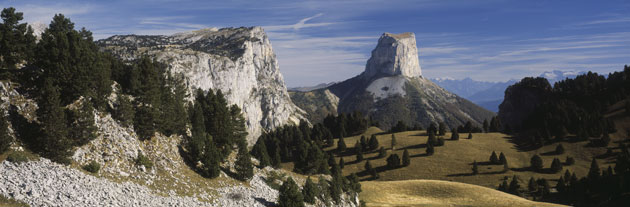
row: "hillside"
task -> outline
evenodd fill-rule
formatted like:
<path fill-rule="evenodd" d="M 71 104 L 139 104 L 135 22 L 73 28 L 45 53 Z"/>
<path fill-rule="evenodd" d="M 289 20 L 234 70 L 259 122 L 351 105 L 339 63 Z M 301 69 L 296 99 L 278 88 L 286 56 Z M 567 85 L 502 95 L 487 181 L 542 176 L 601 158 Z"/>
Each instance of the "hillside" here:
<path fill-rule="evenodd" d="M 431 180 L 406 180 L 404 181 L 367 181 L 361 183 L 363 191 L 360 195 L 360 198 L 365 201 L 368 207 L 383 207 L 406 206 L 504 206 L 508 207 L 515 206 L 563 206 L 549 203 L 534 202 L 527 199 L 492 189 L 469 184 L 445 181 Z"/>

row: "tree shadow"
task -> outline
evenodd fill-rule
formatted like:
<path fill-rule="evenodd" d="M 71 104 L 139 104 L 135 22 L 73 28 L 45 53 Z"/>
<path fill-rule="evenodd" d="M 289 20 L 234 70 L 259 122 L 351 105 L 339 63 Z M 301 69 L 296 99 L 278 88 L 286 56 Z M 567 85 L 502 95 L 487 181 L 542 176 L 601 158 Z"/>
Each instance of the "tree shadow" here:
<path fill-rule="evenodd" d="M 422 144 L 420 144 L 412 145 L 400 148 L 397 149 L 397 151 L 408 149 L 415 149 L 426 148 L 427 144 L 426 146 L 426 143 Z"/>
<path fill-rule="evenodd" d="M 422 153 L 424 154 L 417 154 L 409 156 L 412 158 L 417 157 L 426 157 L 431 156 L 427 153 Z"/>
<path fill-rule="evenodd" d="M 534 170 L 530 167 L 522 167 L 520 168 L 510 168 L 511 171 L 520 172 L 533 172 L 541 174 L 556 174 L 560 172 L 554 172 L 551 168 L 544 168 L 540 170 Z M 559 171 L 561 172 L 563 171 Z"/>
<path fill-rule="evenodd" d="M 258 197 L 254 197 L 255 201 L 259 202 L 260 204 L 264 206 L 269 207 L 275 206 L 275 203 L 273 202 L 268 201 L 264 198 Z"/>
<path fill-rule="evenodd" d="M 550 151 L 542 153 L 540 154 L 543 156 L 553 156 L 562 155 L 562 153 L 558 153 L 554 150 L 555 151 Z"/>
<path fill-rule="evenodd" d="M 471 172 L 469 173 L 464 173 L 450 174 L 446 176 L 448 177 L 459 177 L 474 176 L 475 174 Z"/>

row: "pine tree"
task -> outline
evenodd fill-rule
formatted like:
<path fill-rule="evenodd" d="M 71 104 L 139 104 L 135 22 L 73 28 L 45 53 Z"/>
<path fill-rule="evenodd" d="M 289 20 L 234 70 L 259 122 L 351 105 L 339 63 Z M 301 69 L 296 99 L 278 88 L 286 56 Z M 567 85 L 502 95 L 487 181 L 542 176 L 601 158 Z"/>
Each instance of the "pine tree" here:
<path fill-rule="evenodd" d="M 437 144 L 437 138 L 435 134 L 436 133 L 430 132 L 428 137 L 427 144 L 429 143 L 434 146 L 438 145 Z"/>
<path fill-rule="evenodd" d="M 368 146 L 369 145 L 368 149 L 370 150 L 374 150 L 378 148 L 379 147 L 379 143 L 378 140 L 375 135 L 372 135 L 370 139 L 369 138 L 369 142 Z"/>
<path fill-rule="evenodd" d="M 346 151 L 347 148 L 345 142 L 343 138 L 339 138 L 338 142 L 337 145 L 338 143 L 337 149 L 338 153 L 344 153 L 342 152 Z"/>
<path fill-rule="evenodd" d="M 588 179 L 592 181 L 598 181 L 601 175 L 600 169 L 597 162 L 595 158 L 593 158 L 591 164 L 587 177 Z"/>
<path fill-rule="evenodd" d="M 541 157 L 537 155 L 534 155 L 530 160 L 530 166 L 532 169 L 533 170 L 539 172 L 543 169 L 543 161 Z"/>
<path fill-rule="evenodd" d="M 443 136 L 445 135 L 446 131 L 446 124 L 444 122 L 440 122 L 439 125 L 438 135 Z"/>
<path fill-rule="evenodd" d="M 350 183 L 349 189 L 353 192 L 358 193 L 362 192 L 361 191 L 361 185 L 358 177 L 355 173 L 351 173 L 348 179 Z"/>
<path fill-rule="evenodd" d="M 254 146 L 251 152 L 251 153 L 255 158 L 259 160 L 259 164 L 261 168 L 272 165 L 271 164 L 271 159 L 268 153 L 267 148 L 265 142 L 265 140 L 261 137 Z"/>
<path fill-rule="evenodd" d="M 570 171 L 567 169 L 565 172 L 563 177 L 564 177 L 567 188 L 570 185 L 570 181 L 571 175 Z"/>
<path fill-rule="evenodd" d="M 112 115 L 116 119 L 120 122 L 122 126 L 127 127 L 129 127 L 133 125 L 133 121 L 135 116 L 135 112 L 134 107 L 130 99 L 127 95 L 121 94 L 120 93 L 117 97 L 117 102 L 118 104 Z"/>
<path fill-rule="evenodd" d="M 204 152 L 201 159 L 201 162 L 203 165 L 200 170 L 202 176 L 210 178 L 217 178 L 220 174 L 220 155 L 219 151 L 214 143 L 213 139 L 211 135 L 207 135 L 207 137 L 204 141 L 206 142 Z"/>
<path fill-rule="evenodd" d="M 338 204 L 341 200 L 341 194 L 343 193 L 342 188 L 343 182 L 343 178 L 341 174 L 341 170 L 335 165 L 331 171 L 332 181 L 330 187 L 330 194 L 334 202 Z"/>
<path fill-rule="evenodd" d="M 410 158 L 409 153 L 407 149 L 405 149 L 403 153 L 402 160 L 402 165 L 405 167 L 410 165 Z"/>
<path fill-rule="evenodd" d="M 426 154 L 430 156 L 431 155 L 433 155 L 435 151 L 434 150 L 434 146 L 429 142 L 427 142 Z"/>
<path fill-rule="evenodd" d="M 23 12 L 16 12 L 15 8 L 10 7 L 8 8 L 4 8 L 1 13 L 1 17 L 3 21 L 0 25 L 0 58 L 0 69 L 18 69 L 17 66 L 25 61 L 27 62 L 32 60 L 35 44 L 35 37 L 32 28 L 25 23 L 20 23 L 23 18 Z"/>
<path fill-rule="evenodd" d="M 476 161 L 476 159 L 473 163 L 472 171 L 473 175 L 477 175 L 479 173 L 478 169 L 478 165 Z"/>
<path fill-rule="evenodd" d="M 385 149 L 386 148 L 382 147 L 379 149 L 379 152 L 377 158 L 382 158 L 386 157 L 387 154 Z"/>
<path fill-rule="evenodd" d="M 499 160 L 495 152 L 496 151 L 493 151 L 489 159 L 490 163 L 493 164 L 500 164 Z"/>
<path fill-rule="evenodd" d="M 38 103 L 39 108 L 37 112 L 40 122 L 43 135 L 38 137 L 41 150 L 43 156 L 51 159 L 54 161 L 64 163 L 69 163 L 68 156 L 71 155 L 71 142 L 69 138 L 66 123 L 67 123 L 65 114 L 62 106 L 61 105 L 59 89 L 53 85 L 53 80 L 47 79 L 44 84 L 44 88 L 42 88 L 42 96 Z"/>
<path fill-rule="evenodd" d="M 254 174 L 253 169 L 253 165 L 251 161 L 250 155 L 247 150 L 247 144 L 243 142 L 242 141 L 240 145 L 239 143 L 238 155 L 237 153 L 237 159 L 234 167 L 236 171 L 236 177 L 237 179 L 242 181 L 246 181 L 252 178 Z"/>
<path fill-rule="evenodd" d="M 12 141 L 12 137 L 10 136 L 9 135 L 8 126 L 8 122 L 7 118 L 4 113 L 4 111 L 0 110 L 0 154 L 1 154 L 8 150 L 11 145 Z M 3 105 L 2 100 L 0 100 L 0 105 Z"/>
<path fill-rule="evenodd" d="M 487 119 L 484 119 L 483 126 L 483 131 L 486 133 L 490 132 L 489 131 L 489 124 Z"/>
<path fill-rule="evenodd" d="M 517 195 L 519 194 L 520 184 L 518 182 L 518 177 L 515 175 L 514 175 L 511 182 L 510 183 L 508 188 L 508 192 L 512 193 L 513 194 Z"/>
<path fill-rule="evenodd" d="M 499 163 L 504 165 L 507 166 L 507 161 L 506 157 L 502 151 L 499 156 Z"/>
<path fill-rule="evenodd" d="M 369 172 L 373 169 L 371 164 L 369 160 L 367 160 L 364 166 L 365 171 L 368 172 Z"/>
<path fill-rule="evenodd" d="M 567 156 L 565 161 L 566 165 L 570 165 L 569 166 L 574 164 L 575 162 L 574 158 L 573 157 Z"/>
<path fill-rule="evenodd" d="M 394 169 L 400 166 L 400 159 L 398 155 L 396 154 L 391 154 L 387 159 L 387 167 L 391 169 Z"/>
<path fill-rule="evenodd" d="M 531 177 L 528 184 L 528 191 L 532 193 L 538 191 L 538 185 L 537 183 L 533 177 Z"/>
<path fill-rule="evenodd" d="M 81 103 L 81 107 L 75 110 L 71 110 L 69 114 L 70 114 L 69 119 L 71 122 L 71 131 L 69 131 L 69 136 L 74 146 L 81 146 L 86 144 L 90 141 L 96 138 L 96 127 L 94 121 L 94 109 L 90 101 L 85 100 Z"/>
<path fill-rule="evenodd" d="M 363 161 L 364 157 L 363 158 L 363 153 L 364 152 L 360 151 L 356 154 L 356 162 L 360 162 Z"/>
<path fill-rule="evenodd" d="M 504 181 L 500 184 L 499 185 L 498 189 L 497 190 L 504 192 L 508 192 L 508 185 L 507 180 L 502 180 Z"/>
<path fill-rule="evenodd" d="M 139 137 L 143 140 L 151 139 L 154 135 L 156 130 L 155 121 L 157 113 L 152 107 L 145 105 L 139 105 L 136 110 L 134 122 L 134 128 Z"/>
<path fill-rule="evenodd" d="M 556 173 L 561 172 L 562 168 L 563 168 L 562 164 L 558 158 L 554 158 L 552 162 L 551 167 L 552 172 Z"/>
<path fill-rule="evenodd" d="M 472 133 L 469 133 L 468 135 L 468 139 L 472 139 L 473 138 Z"/>
<path fill-rule="evenodd" d="M 319 191 L 317 187 L 313 182 L 309 176 L 306 181 L 302 190 L 302 194 L 304 199 L 304 202 L 311 204 L 314 204 L 315 202 L 315 198 L 319 193 Z"/>
<path fill-rule="evenodd" d="M 451 135 L 451 140 L 459 140 L 459 134 L 456 128 L 452 130 Z"/>
<path fill-rule="evenodd" d="M 391 148 L 393 152 L 396 148 L 397 142 L 396 137 L 394 133 L 392 133 L 391 140 Z"/>
<path fill-rule="evenodd" d="M 299 186 L 295 183 L 291 177 L 289 177 L 283 184 L 280 188 L 279 192 L 278 203 L 278 207 L 304 207 L 304 200 L 302 194 L 301 192 L 300 194 Z"/>
<path fill-rule="evenodd" d="M 344 159 L 343 161 L 343 157 L 340 157 L 339 162 L 339 166 L 342 170 L 344 168 L 345 164 Z"/>
<path fill-rule="evenodd" d="M 555 187 L 558 192 L 563 193 L 565 192 L 566 186 L 565 182 L 562 176 L 558 179 L 557 185 L 556 183 L 556 187 Z"/>
<path fill-rule="evenodd" d="M 558 144 L 555 150 L 555 154 L 560 155 L 564 153 L 565 151 L 565 150 L 562 144 Z"/>

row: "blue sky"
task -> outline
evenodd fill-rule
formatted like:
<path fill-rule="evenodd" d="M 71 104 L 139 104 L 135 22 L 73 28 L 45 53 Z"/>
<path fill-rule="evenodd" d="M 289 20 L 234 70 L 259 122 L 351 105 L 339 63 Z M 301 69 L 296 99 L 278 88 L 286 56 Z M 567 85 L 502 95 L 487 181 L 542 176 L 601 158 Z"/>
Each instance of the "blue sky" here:
<path fill-rule="evenodd" d="M 265 0 L 207 1 L 167 0 L 147 1 L 139 0 L 119 1 L 115 0 L 105 1 L 46 1 L 0 0 L 2 8 L 12 6 L 25 13 L 25 21 L 48 23 L 55 13 L 62 13 L 71 18 L 77 27 L 85 27 L 93 32 L 96 38 L 103 38 L 117 34 L 169 34 L 209 27 L 263 26 L 271 40 L 288 87 L 311 85 L 326 82 L 345 80 L 362 72 L 366 62 L 379 36 L 384 32 L 415 32 L 418 44 L 420 62 L 424 76 L 461 78 L 470 77 L 477 80 L 500 81 L 538 75 L 544 71 L 559 70 L 595 71 L 605 73 L 622 69 L 624 64 L 630 63 L 630 2 L 617 0 L 597 1 L 564 1 L 538 0 L 518 1 L 498 0 L 460 1 L 438 0 L 369 0 L 269 1 Z"/>

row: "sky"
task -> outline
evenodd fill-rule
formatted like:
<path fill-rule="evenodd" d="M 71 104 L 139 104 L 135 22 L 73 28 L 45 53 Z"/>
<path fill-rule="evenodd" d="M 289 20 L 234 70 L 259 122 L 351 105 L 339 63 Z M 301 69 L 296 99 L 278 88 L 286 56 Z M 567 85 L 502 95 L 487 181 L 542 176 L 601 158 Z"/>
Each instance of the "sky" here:
<path fill-rule="evenodd" d="M 165 35 L 211 27 L 263 26 L 270 39 L 282 73 L 288 87 L 307 86 L 348 79 L 361 73 L 380 35 L 386 32 L 396 33 L 415 32 L 423 76 L 431 78 L 469 78 L 485 81 L 500 81 L 538 75 L 545 71 L 558 70 L 590 71 L 605 73 L 622 70 L 630 61 L 630 0 L 587 1 L 519 0 L 459 0 L 323 0 L 311 1 L 289 0 L 240 0 L 228 1 L 155 0 L 99 1 L 90 0 L 74 1 L 70 0 L 42 1 L 16 0 L 0 0 L 1 8 L 14 7 L 25 15 L 25 22 L 49 24 L 54 14 L 61 13 L 70 18 L 77 28 L 83 27 L 92 31 L 96 39 L 122 34 Z"/>

